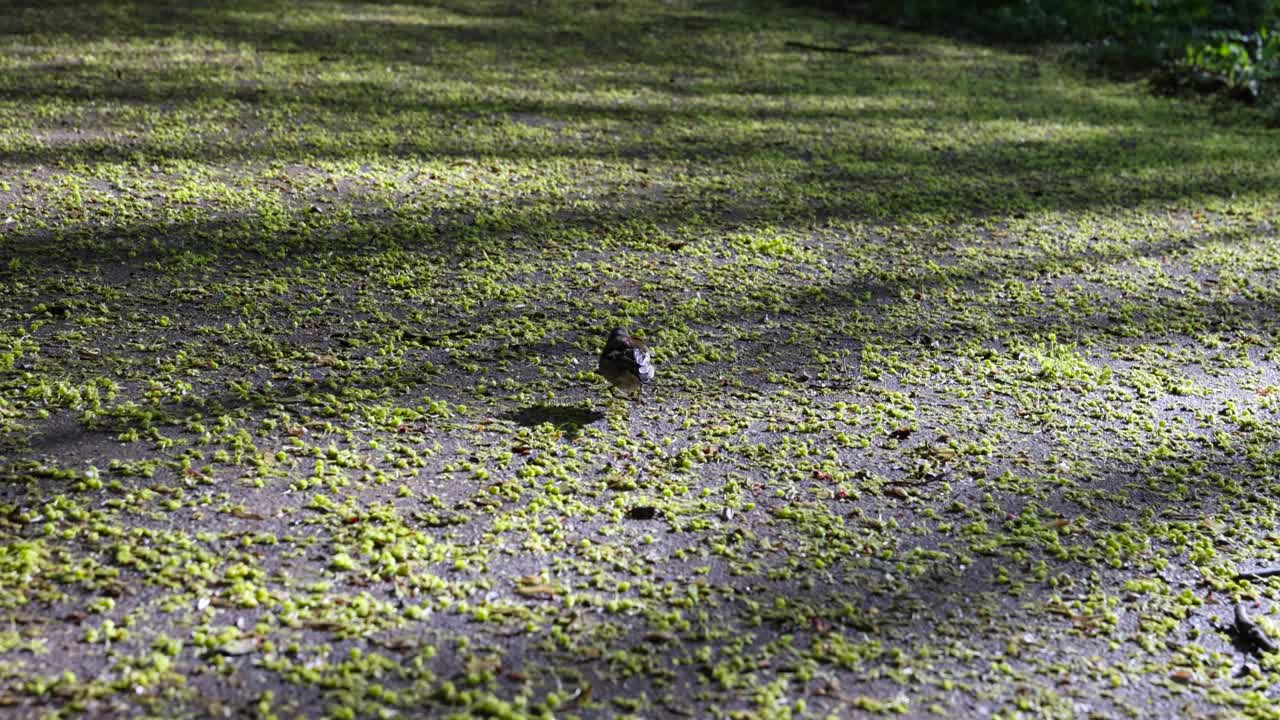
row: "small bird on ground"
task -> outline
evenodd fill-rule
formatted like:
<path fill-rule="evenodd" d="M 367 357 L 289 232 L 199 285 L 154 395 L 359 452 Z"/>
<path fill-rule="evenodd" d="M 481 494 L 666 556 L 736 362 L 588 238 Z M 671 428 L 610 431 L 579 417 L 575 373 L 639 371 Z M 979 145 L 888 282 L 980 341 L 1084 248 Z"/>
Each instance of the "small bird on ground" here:
<path fill-rule="evenodd" d="M 600 356 L 597 373 L 609 381 L 612 387 L 636 391 L 637 399 L 643 393 L 643 385 L 653 382 L 655 372 L 648 350 L 643 342 L 631 336 L 626 330 L 615 328 L 611 332 Z"/>

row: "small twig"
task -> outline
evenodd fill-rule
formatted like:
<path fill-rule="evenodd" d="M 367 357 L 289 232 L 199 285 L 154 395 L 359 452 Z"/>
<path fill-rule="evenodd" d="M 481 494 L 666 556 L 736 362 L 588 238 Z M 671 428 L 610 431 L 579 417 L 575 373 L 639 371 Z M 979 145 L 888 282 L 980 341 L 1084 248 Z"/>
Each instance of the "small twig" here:
<path fill-rule="evenodd" d="M 892 46 L 884 46 L 868 49 L 853 49 L 847 46 L 818 45 L 797 41 L 784 41 L 784 47 L 801 50 L 829 53 L 847 54 L 862 58 L 891 55 L 928 54 L 923 52 L 915 53 L 909 50 Z"/>
<path fill-rule="evenodd" d="M 820 52 L 848 54 L 864 54 L 857 51 L 852 50 L 846 46 L 827 46 L 817 45 L 796 41 L 785 41 L 784 46 L 790 48 Z"/>
<path fill-rule="evenodd" d="M 1276 652 L 1280 647 L 1277 643 L 1267 636 L 1259 625 L 1250 618 L 1243 603 L 1237 602 L 1234 609 L 1235 629 L 1241 638 L 1265 652 Z"/>
<path fill-rule="evenodd" d="M 1255 580 L 1273 577 L 1280 576 L 1280 567 L 1273 567 L 1271 568 L 1262 568 L 1237 574 L 1234 579 L 1237 580 Z"/>

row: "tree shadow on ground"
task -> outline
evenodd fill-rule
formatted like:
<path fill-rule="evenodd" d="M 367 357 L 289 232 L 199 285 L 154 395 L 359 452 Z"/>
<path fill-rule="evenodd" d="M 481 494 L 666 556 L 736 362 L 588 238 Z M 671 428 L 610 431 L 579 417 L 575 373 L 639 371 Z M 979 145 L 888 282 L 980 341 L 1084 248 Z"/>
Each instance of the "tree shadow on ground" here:
<path fill-rule="evenodd" d="M 1068 97 L 1057 84 L 981 75 L 985 63 L 960 70 L 943 57 L 899 67 L 794 62 L 795 77 L 750 66 L 705 88 L 705 97 L 693 105 L 668 92 L 623 100 L 589 95 L 608 91 L 621 69 L 565 80 L 557 98 L 533 97 L 510 76 L 474 71 L 463 90 L 447 93 L 413 75 L 373 81 L 318 72 L 303 84 L 245 85 L 235 64 L 248 61 L 231 57 L 227 68 L 189 63 L 134 67 L 35 65 L 0 84 L 0 98 L 15 104 L 120 103 L 145 111 L 212 113 L 223 119 L 209 133 L 182 140 L 137 135 L 133 113 L 122 121 L 108 114 L 58 117 L 33 123 L 28 142 L 17 140 L 0 149 L 0 163 L 18 167 L 113 163 L 140 157 L 148 162 L 337 161 L 374 157 L 415 162 L 463 158 L 494 158 L 538 163 L 585 159 L 678 164 L 758 162 L 769 168 L 754 181 L 732 188 L 735 198 L 704 201 L 759 218 L 802 217 L 836 221 L 862 218 L 972 220 L 1019 212 L 1126 208 L 1264 193 L 1280 181 L 1273 166 L 1253 162 L 1264 131 L 1235 130 L 1239 141 L 1206 149 L 1200 131 L 1152 131 L 1184 110 L 1106 96 Z M 109 12 L 92 25 L 68 4 L 60 10 L 71 23 L 51 22 L 48 31 L 81 32 L 86 41 L 140 30 L 148 40 L 186 36 L 196 26 L 228 43 L 245 43 L 264 52 L 301 51 L 386 62 L 373 38 L 395 38 L 386 46 L 431 47 L 436 39 L 496 54 L 508 46 L 555 46 L 531 20 L 512 20 L 469 32 L 465 27 L 380 24 L 368 37 L 306 23 L 296 32 L 255 20 L 255 5 L 207 11 L 140 5 L 143 21 Z M 608 60 L 622 69 L 657 60 L 632 54 L 644 33 L 613 25 L 606 12 L 588 23 L 590 36 L 607 38 Z M 239 131 L 266 123 L 259 110 L 284 105 L 332 137 L 293 132 L 286 126 Z M 904 145 L 865 130 L 878 122 L 937 139 Z M 1021 137 L 1018 129 L 1023 120 L 1057 120 L 1061 129 L 1045 136 Z M 679 64 L 696 64 L 715 54 L 691 39 L 691 55 Z M 753 28 L 715 24 L 715 33 L 747 37 Z M 992 139 L 958 141 L 987 127 L 1005 128 Z M 978 89 L 953 82 L 960 71 L 977 73 Z M 583 137 L 583 126 L 615 125 L 617 130 Z M 750 88 L 751 76 L 765 73 L 774 85 Z M 685 133 L 680 128 L 701 124 L 716 128 L 712 133 Z M 539 59 L 550 70 L 562 70 L 563 57 Z M 429 79 L 435 70 L 431 58 L 418 58 Z M 1226 162 L 1235 167 L 1227 176 L 1214 169 Z M 786 199 L 774 191 L 781 186 L 796 190 Z"/>

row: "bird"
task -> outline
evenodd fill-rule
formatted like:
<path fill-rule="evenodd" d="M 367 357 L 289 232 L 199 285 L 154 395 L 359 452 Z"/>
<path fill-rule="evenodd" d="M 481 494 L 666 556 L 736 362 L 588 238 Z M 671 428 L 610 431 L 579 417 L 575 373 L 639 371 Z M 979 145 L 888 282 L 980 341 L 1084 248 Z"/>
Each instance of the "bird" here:
<path fill-rule="evenodd" d="M 599 358 L 597 373 L 610 382 L 612 388 L 620 388 L 624 390 L 635 390 L 637 399 L 642 395 L 644 385 L 651 383 L 655 376 L 655 370 L 647 348 L 644 343 L 621 328 L 615 328 L 610 333 Z"/>

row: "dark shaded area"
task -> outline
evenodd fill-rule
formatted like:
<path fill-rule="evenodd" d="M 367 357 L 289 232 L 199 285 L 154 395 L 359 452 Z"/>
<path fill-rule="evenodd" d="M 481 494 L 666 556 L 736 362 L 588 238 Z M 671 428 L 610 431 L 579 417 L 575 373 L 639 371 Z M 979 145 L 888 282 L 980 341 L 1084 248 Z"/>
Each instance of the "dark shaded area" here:
<path fill-rule="evenodd" d="M 796 4 L 812 6 L 912 28 L 954 33 L 968 38 L 1039 43 L 1056 40 L 1099 41 L 1110 38 L 1124 42 L 1148 44 L 1225 30 L 1254 30 L 1275 17 L 1277 8 L 1273 0 L 1173 0 L 1164 2 L 1123 4 L 1101 0 L 1026 0 L 1019 2 L 1004 0 L 980 0 L 961 5 L 940 0 L 917 0 L 913 2 L 895 3 L 884 0 L 800 0 Z M 1167 52 L 1177 53 L 1177 48 L 1167 48 Z"/>
<path fill-rule="evenodd" d="M 502 416 L 523 427 L 535 427 L 547 424 L 564 433 L 567 440 L 575 439 L 586 426 L 604 419 L 606 414 L 597 410 L 579 405 L 555 405 L 537 404 L 506 413 Z"/>
<path fill-rule="evenodd" d="M 1170 2 L 1117 3 L 1106 0 L 989 0 L 967 3 L 926 0 L 902 3 L 879 0 L 799 0 L 793 4 L 824 9 L 846 19 L 881 23 L 1034 52 L 1045 43 L 1073 43 L 1073 55 L 1092 71 L 1109 76 L 1147 77 L 1156 91 L 1172 94 L 1220 95 L 1238 103 L 1263 105 L 1271 125 L 1280 121 L 1276 113 L 1277 73 L 1280 68 L 1280 4 L 1272 0 L 1174 0 Z"/>

